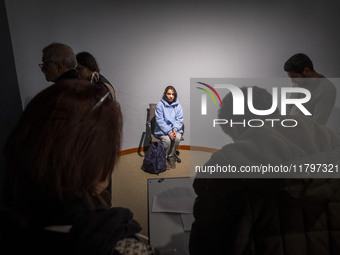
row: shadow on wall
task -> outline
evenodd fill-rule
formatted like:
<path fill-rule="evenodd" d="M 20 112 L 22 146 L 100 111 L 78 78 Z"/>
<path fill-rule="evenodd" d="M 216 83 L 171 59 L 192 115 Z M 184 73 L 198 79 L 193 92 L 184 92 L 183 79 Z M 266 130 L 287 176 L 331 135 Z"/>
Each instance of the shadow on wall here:
<path fill-rule="evenodd" d="M 0 130 L 0 207 L 3 207 L 2 193 L 5 165 L 5 159 L 2 153 L 3 147 L 8 136 L 15 124 L 19 118 L 22 112 L 22 106 L 14 61 L 13 51 L 9 28 L 8 23 L 6 10 L 4 1 L 0 1 L 0 27 L 2 38 L 0 42 L 0 46 L 2 50 L 0 60 L 0 69 L 5 70 L 6 74 L 2 75 L 2 85 L 0 91 L 0 100 L 1 104 L 0 123 L 1 121 Z"/>

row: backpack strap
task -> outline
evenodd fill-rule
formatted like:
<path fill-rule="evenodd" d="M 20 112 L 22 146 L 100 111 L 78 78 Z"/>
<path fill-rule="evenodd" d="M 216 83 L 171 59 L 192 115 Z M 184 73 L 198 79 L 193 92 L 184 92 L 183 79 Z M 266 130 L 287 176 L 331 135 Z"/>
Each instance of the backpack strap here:
<path fill-rule="evenodd" d="M 115 90 L 114 90 L 113 86 L 112 86 L 109 84 L 104 82 L 103 84 L 105 85 L 110 92 L 112 96 L 113 101 L 114 100 L 116 100 L 115 94 Z"/>
<path fill-rule="evenodd" d="M 115 95 L 115 91 L 114 89 L 110 84 L 102 82 L 96 82 L 95 85 L 99 86 L 105 89 L 105 90 L 110 92 L 111 98 L 111 99 L 115 101 L 116 100 Z"/>

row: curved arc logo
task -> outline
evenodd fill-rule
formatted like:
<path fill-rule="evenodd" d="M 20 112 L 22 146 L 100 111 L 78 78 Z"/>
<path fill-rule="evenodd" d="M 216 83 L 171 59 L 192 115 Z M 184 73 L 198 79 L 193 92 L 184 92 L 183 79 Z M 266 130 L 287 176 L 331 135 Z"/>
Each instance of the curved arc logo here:
<path fill-rule="evenodd" d="M 207 99 L 206 94 L 202 94 L 201 97 L 201 104 L 202 102 L 201 113 L 202 115 L 206 115 L 207 113 Z M 219 95 L 215 89 L 210 85 L 202 82 L 197 82 L 197 83 L 202 85 L 210 89 L 217 97 L 220 103 L 220 106 L 222 106 L 222 101 Z M 216 106 L 217 104 L 217 103 L 212 93 L 208 90 L 204 88 L 198 87 L 195 88 L 202 90 L 208 94 L 212 99 L 214 102 Z"/>

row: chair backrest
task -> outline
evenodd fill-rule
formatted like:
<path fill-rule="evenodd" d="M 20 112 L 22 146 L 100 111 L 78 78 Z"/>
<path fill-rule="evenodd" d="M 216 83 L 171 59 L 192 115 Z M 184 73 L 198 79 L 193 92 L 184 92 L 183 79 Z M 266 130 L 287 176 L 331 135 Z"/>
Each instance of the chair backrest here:
<path fill-rule="evenodd" d="M 150 103 L 149 106 L 149 114 L 148 121 L 151 121 L 152 119 L 155 115 L 155 111 L 157 104 L 153 103 Z"/>
<path fill-rule="evenodd" d="M 158 139 L 154 136 L 154 132 L 156 123 L 155 115 L 155 111 L 157 104 L 155 103 L 150 103 L 149 106 L 148 121 L 150 124 L 150 131 L 151 141 L 154 142 L 159 141 L 159 139 Z"/>
<path fill-rule="evenodd" d="M 150 122 L 151 126 L 151 134 L 155 135 L 154 134 L 154 132 L 156 124 L 156 120 L 155 115 L 151 120 Z"/>

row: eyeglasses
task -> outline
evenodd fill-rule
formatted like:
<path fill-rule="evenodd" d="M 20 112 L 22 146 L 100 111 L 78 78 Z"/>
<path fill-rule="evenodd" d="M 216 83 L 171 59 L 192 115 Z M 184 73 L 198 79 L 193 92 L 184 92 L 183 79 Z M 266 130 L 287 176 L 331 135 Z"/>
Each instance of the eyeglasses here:
<path fill-rule="evenodd" d="M 54 61 L 48 61 L 44 62 L 37 65 L 40 67 L 41 70 L 45 65 L 47 65 L 51 62 L 56 62 Z"/>

